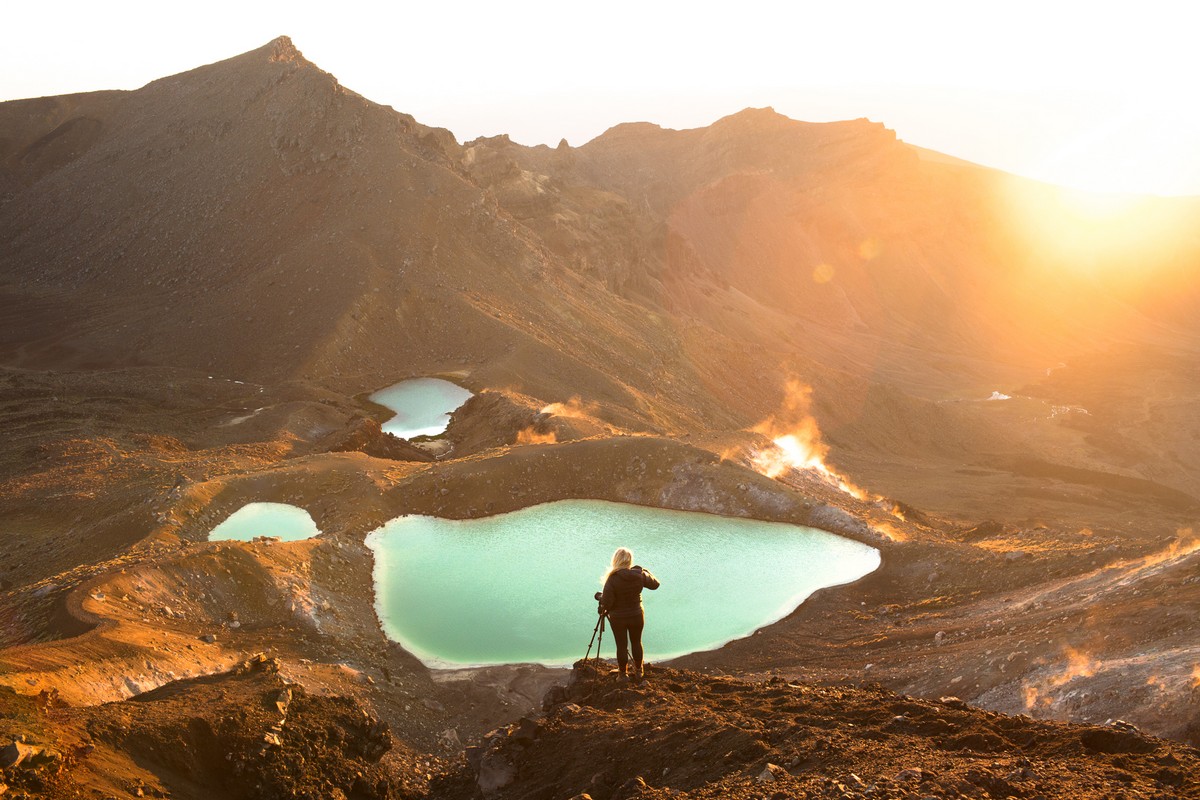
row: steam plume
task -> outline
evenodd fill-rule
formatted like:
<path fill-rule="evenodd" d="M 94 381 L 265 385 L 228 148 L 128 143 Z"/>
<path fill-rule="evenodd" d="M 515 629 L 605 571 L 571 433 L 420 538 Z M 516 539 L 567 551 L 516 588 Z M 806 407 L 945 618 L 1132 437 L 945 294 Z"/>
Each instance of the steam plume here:
<path fill-rule="evenodd" d="M 557 442 L 555 431 L 550 431 L 546 433 L 540 433 L 534 427 L 530 426 L 519 431 L 514 444 L 520 445 L 529 444 L 553 444 Z"/>
<path fill-rule="evenodd" d="M 596 408 L 595 403 L 586 403 L 577 395 L 572 397 L 565 403 L 558 402 L 550 403 L 541 409 L 541 413 L 545 414 L 571 418 L 586 418 L 594 416 Z"/>
<path fill-rule="evenodd" d="M 867 499 L 867 494 L 824 463 L 829 448 L 822 440 L 818 424 L 810 412 L 812 388 L 798 380 L 789 378 L 786 385 L 784 404 L 778 413 L 770 416 L 750 430 L 771 438 L 773 447 L 756 452 L 751 458 L 751 463 L 756 470 L 768 477 L 775 478 L 791 470 L 807 471 L 829 484 L 861 500 Z"/>

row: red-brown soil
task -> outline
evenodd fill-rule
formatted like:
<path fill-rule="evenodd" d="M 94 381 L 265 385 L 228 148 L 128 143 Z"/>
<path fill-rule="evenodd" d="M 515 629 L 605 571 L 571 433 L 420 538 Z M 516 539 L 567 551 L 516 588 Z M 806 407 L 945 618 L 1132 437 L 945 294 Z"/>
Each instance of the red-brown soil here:
<path fill-rule="evenodd" d="M 1200 750 L 1144 735 L 1130 726 L 1079 726 L 972 710 L 955 697 L 931 701 L 903 697 L 876 686 L 794 684 L 777 677 L 755 683 L 686 671 L 651 669 L 643 686 L 617 685 L 604 663 L 599 670 L 590 664 L 576 666 L 569 687 L 555 694 L 540 725 L 517 725 L 490 738 L 479 758 L 481 779 L 502 784 L 505 764 L 513 768 L 512 780 L 491 794 L 507 798 L 546 798 L 588 795 L 599 800 L 610 798 L 1033 798 L 1195 797 Z"/>

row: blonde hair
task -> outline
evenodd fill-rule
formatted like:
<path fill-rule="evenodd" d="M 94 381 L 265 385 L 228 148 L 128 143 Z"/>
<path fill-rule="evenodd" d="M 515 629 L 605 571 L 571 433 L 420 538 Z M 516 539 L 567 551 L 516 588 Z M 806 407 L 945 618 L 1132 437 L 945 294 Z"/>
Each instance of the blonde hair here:
<path fill-rule="evenodd" d="M 613 555 L 610 568 L 604 575 L 605 582 L 614 572 L 631 567 L 633 562 L 633 556 L 631 551 L 624 547 L 618 547 Z"/>

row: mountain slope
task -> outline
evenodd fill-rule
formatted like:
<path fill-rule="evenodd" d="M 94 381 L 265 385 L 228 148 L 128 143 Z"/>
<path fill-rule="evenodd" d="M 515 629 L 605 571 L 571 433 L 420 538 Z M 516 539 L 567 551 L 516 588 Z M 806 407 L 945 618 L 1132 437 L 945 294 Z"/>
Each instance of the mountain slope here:
<path fill-rule="evenodd" d="M 467 143 L 346 90 L 282 38 L 260 49 L 129 91 L 0 103 L 0 364 L 38 369 L 94 369 L 152 365 L 259 383 L 310 382 L 349 396 L 413 375 L 456 373 L 471 389 L 510 389 L 544 403 L 583 397 L 604 421 L 627 431 L 701 435 L 745 429 L 779 410 L 788 377 L 813 387 L 813 411 L 841 463 L 861 471 L 879 491 L 956 514 L 980 492 L 946 495 L 946 480 L 965 468 L 999 468 L 1027 455 L 1065 467 L 1151 480 L 1192 495 L 1199 493 L 1193 457 L 1173 445 L 1200 423 L 1173 399 L 1195 390 L 1194 376 L 1163 381 L 1151 372 L 1163 363 L 1187 363 L 1199 353 L 1200 210 L 1194 201 L 1144 201 L 1127 223 L 1143 225 L 1123 238 L 1055 211 L 1056 190 L 971 165 L 925 159 L 882 126 L 862 120 L 816 124 L 793 121 L 768 109 L 748 109 L 701 129 L 674 131 L 645 123 L 620 125 L 581 147 L 522 147 L 501 136 Z M 1122 363 L 1118 389 L 1094 392 L 1091 368 Z M 976 405 L 995 391 L 1038 398 L 1031 407 Z M 1046 509 L 1011 496 L 973 515 Z M 1128 388 L 1154 388 L 1130 413 Z M 914 485 L 912 461 L 936 477 Z"/>
<path fill-rule="evenodd" d="M 339 378 L 353 390 L 376 386 L 394 376 L 487 364 L 498 382 L 523 379 L 545 395 L 569 395 L 575 382 L 626 406 L 635 404 L 614 374 L 647 377 L 645 341 L 663 338 L 656 321 L 599 288 L 556 274 L 542 245 L 498 210 L 450 162 L 457 147 L 452 137 L 349 93 L 282 39 L 256 51 L 107 98 L 103 121 L 91 141 L 55 168 L 34 177 L 10 168 L 10 182 L 19 186 L 0 210 L 0 274 L 15 305 L 31 311 L 5 320 L 6 359 L 23 365 L 88 367 L 143 363 L 170 364 L 246 379 Z M 9 129 L 25 118 L 26 136 L 79 124 L 79 117 L 27 120 L 23 109 L 7 103 L 0 113 Z M 529 362 L 543 366 L 542 374 L 526 375 Z"/>

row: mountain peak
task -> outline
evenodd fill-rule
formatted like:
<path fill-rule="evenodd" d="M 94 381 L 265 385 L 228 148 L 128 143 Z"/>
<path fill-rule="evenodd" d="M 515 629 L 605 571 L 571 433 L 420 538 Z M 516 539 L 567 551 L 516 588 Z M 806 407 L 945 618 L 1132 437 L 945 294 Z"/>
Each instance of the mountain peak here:
<path fill-rule="evenodd" d="M 711 127 L 717 129 L 731 127 L 746 129 L 776 128 L 786 126 L 804 125 L 778 112 L 772 107 L 768 106 L 760 108 L 749 107 L 717 120 Z"/>
<path fill-rule="evenodd" d="M 262 49 L 270 52 L 268 57 L 270 62 L 301 62 L 306 61 L 302 53 L 298 50 L 289 36 L 281 35 L 267 44 Z"/>
<path fill-rule="evenodd" d="M 774 119 L 791 119 L 779 113 L 771 105 L 759 108 L 755 107 L 748 107 L 726 117 L 726 119 L 740 118 L 741 119 L 757 119 L 761 120 Z"/>

